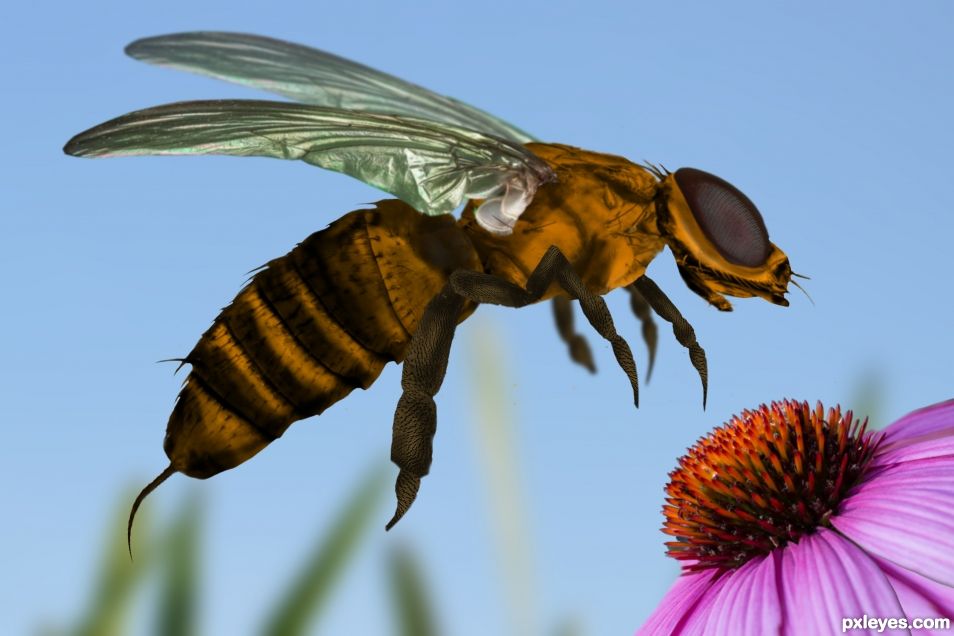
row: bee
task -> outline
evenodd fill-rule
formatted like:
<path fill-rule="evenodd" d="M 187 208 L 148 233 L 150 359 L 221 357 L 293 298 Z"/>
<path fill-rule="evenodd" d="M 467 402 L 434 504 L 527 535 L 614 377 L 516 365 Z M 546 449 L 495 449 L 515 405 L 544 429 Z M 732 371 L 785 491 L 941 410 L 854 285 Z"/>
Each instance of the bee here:
<path fill-rule="evenodd" d="M 645 271 L 655 256 L 668 246 L 688 287 L 720 310 L 732 309 L 725 296 L 758 297 L 783 306 L 792 272 L 787 256 L 770 241 L 763 219 L 751 200 L 725 180 L 695 168 L 668 169 L 560 144 L 539 142 L 527 133 L 479 109 L 330 53 L 265 37 L 233 33 L 197 32 L 146 38 L 127 46 L 128 55 L 146 62 L 191 71 L 271 91 L 296 102 L 236 100 L 178 102 L 129 113 L 82 132 L 69 141 L 63 151 L 78 157 L 216 154 L 294 159 L 347 174 L 398 197 L 350 212 L 257 271 L 181 362 L 192 366 L 169 419 L 163 446 L 171 464 L 138 495 L 129 517 L 129 534 L 141 500 L 175 472 L 203 479 L 240 465 L 278 438 L 295 421 L 321 413 L 356 388 L 368 389 L 389 361 L 402 362 L 402 395 L 395 410 L 391 459 L 400 468 L 395 487 L 397 505 L 388 530 L 408 511 L 431 464 L 437 412 L 434 398 L 443 381 L 455 328 L 482 303 L 519 307 L 552 298 L 558 330 L 574 361 L 595 370 L 587 342 L 574 331 L 572 301 L 577 300 L 591 326 L 608 341 L 638 403 L 638 375 L 630 347 L 618 333 L 602 296 L 617 287 L 628 289 L 653 361 L 656 337 L 652 313 L 669 322 L 701 378 L 705 405 L 708 364 L 692 328 Z M 450 213 L 464 204 L 459 220 Z"/>

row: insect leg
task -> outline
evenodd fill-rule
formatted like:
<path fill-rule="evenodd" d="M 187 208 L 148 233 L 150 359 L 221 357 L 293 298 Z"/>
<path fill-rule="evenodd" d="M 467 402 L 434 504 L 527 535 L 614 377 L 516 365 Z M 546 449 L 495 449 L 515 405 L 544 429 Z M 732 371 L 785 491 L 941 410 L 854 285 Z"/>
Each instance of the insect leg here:
<path fill-rule="evenodd" d="M 568 346 L 571 359 L 586 368 L 592 373 L 596 373 L 596 369 L 589 346 L 584 337 L 574 331 L 574 321 L 572 301 L 564 296 L 556 296 L 551 303 L 559 335 Z"/>
<path fill-rule="evenodd" d="M 638 381 L 635 363 L 630 348 L 623 338 L 616 332 L 611 315 L 603 299 L 587 289 L 566 258 L 557 247 L 551 246 L 528 278 L 526 290 L 486 273 L 459 269 L 451 275 L 450 282 L 456 292 L 476 302 L 518 307 L 530 304 L 540 299 L 554 280 L 571 296 L 578 299 L 586 317 L 599 334 L 611 343 L 617 361 L 629 378 L 634 393 L 634 403 L 638 405 Z"/>
<path fill-rule="evenodd" d="M 652 316 L 652 311 L 650 305 L 633 284 L 625 287 L 630 295 L 631 307 L 635 315 L 640 321 L 642 328 L 642 336 L 647 346 L 649 359 L 646 380 L 648 384 L 653 370 L 658 339 L 658 335 L 657 328 Z"/>
<path fill-rule="evenodd" d="M 688 349 L 691 362 L 699 374 L 703 389 L 703 408 L 705 408 L 707 396 L 707 362 L 704 350 L 697 342 L 693 328 L 684 318 L 670 300 L 654 282 L 646 276 L 641 276 L 633 285 L 636 289 L 661 318 L 672 324 L 674 334 L 678 342 Z"/>
<path fill-rule="evenodd" d="M 413 502 L 420 486 L 420 479 L 429 472 L 432 456 L 432 442 L 436 429 L 436 406 L 432 397 L 439 391 L 445 375 L 451 344 L 465 300 L 448 285 L 430 301 L 412 338 L 403 364 L 402 375 L 403 392 L 395 412 L 391 453 L 391 459 L 400 469 L 395 488 L 397 499 L 396 512 L 386 527 L 387 531 L 402 518 Z"/>

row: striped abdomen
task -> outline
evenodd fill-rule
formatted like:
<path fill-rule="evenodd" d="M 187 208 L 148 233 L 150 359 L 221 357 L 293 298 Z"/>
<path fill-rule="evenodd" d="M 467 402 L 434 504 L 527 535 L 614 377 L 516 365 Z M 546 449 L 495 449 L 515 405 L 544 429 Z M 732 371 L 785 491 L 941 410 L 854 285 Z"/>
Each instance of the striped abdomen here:
<path fill-rule="evenodd" d="M 288 254 L 267 264 L 222 312 L 185 360 L 193 367 L 170 418 L 164 446 L 175 470 L 202 479 L 242 463 L 282 434 L 294 421 L 320 413 L 358 387 L 368 388 L 388 361 L 400 361 L 428 301 L 441 290 L 450 272 L 459 267 L 481 268 L 473 247 L 451 216 L 425 217 L 400 201 L 381 201 L 376 209 L 351 212 L 308 238 Z"/>

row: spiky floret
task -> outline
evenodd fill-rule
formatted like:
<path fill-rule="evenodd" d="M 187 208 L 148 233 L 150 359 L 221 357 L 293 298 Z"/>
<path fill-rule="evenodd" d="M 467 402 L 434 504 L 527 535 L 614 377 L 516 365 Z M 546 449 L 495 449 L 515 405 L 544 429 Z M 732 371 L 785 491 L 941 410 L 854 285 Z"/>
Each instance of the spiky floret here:
<path fill-rule="evenodd" d="M 701 439 L 680 460 L 666 488 L 667 498 L 663 510 L 666 519 L 663 531 L 676 539 L 667 543 L 669 556 L 689 562 L 688 569 L 737 568 L 755 556 L 762 555 L 827 525 L 848 491 L 857 483 L 873 455 L 878 438 L 867 430 L 867 421 L 854 420 L 852 411 L 842 413 L 839 406 L 826 411 L 820 402 L 813 410 L 807 403 L 785 400 L 743 412 Z"/>

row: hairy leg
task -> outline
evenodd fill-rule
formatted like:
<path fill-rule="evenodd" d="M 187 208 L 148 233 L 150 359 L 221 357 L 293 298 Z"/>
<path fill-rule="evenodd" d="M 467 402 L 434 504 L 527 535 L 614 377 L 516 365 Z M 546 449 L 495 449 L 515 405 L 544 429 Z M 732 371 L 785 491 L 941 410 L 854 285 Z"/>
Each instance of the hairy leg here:
<path fill-rule="evenodd" d="M 587 290 L 562 253 L 555 247 L 551 247 L 530 276 L 526 289 L 482 272 L 459 270 L 453 273 L 448 284 L 428 305 L 420 323 L 411 340 L 402 370 L 402 393 L 394 417 L 391 459 L 400 468 L 396 484 L 397 508 L 386 529 L 393 527 L 407 511 L 416 497 L 422 477 L 428 473 L 432 458 L 432 443 L 436 428 L 436 406 L 432 397 L 438 392 L 445 375 L 450 348 L 465 298 L 477 302 L 519 307 L 536 302 L 555 280 L 571 297 L 577 297 L 590 324 L 611 343 L 618 362 L 630 380 L 634 395 L 634 402 L 638 404 L 638 381 L 634 359 L 628 345 L 616 332 L 612 319 L 603 299 Z"/>
<path fill-rule="evenodd" d="M 552 283 L 556 282 L 570 296 L 578 299 L 586 317 L 595 330 L 611 344 L 618 363 L 630 380 L 634 397 L 634 403 L 638 406 L 638 380 L 635 363 L 629 346 L 616 331 L 612 318 L 603 299 L 586 288 L 566 258 L 558 248 L 551 246 L 528 279 L 526 289 L 482 272 L 459 270 L 451 275 L 450 282 L 456 292 L 475 302 L 520 307 L 533 303 L 540 299 Z"/>
<path fill-rule="evenodd" d="M 678 342 L 689 350 L 690 360 L 700 377 L 703 389 L 703 408 L 705 408 L 707 396 L 707 362 L 704 350 L 697 342 L 693 328 L 684 318 L 675 306 L 655 283 L 645 275 L 632 284 L 636 289 L 657 314 L 663 319 L 672 324 L 674 334 Z"/>
<path fill-rule="evenodd" d="M 400 469 L 395 488 L 398 502 L 396 512 L 386 527 L 388 531 L 405 514 L 415 499 L 422 477 L 428 473 L 432 459 L 432 442 L 436 429 L 436 406 L 432 397 L 438 392 L 445 376 L 450 348 L 465 300 L 447 285 L 428 305 L 420 323 L 412 338 L 402 369 L 402 383 L 403 393 L 396 408 L 393 426 L 391 459 Z"/>
<path fill-rule="evenodd" d="M 593 373 L 597 372 L 591 351 L 585 338 L 574 330 L 574 321 L 572 300 L 563 296 L 558 296 L 552 299 L 552 307 L 558 332 L 561 338 L 568 346 L 571 359 Z"/>
<path fill-rule="evenodd" d="M 552 299 L 551 305 L 558 332 L 561 338 L 567 345 L 571 359 L 593 373 L 597 371 L 590 348 L 585 338 L 574 330 L 574 320 L 572 300 L 563 296 L 558 296 Z M 646 375 L 646 382 L 650 380 L 654 366 L 658 341 L 658 332 L 651 307 L 638 291 L 634 285 L 630 285 L 625 288 L 629 294 L 632 311 L 641 324 L 641 333 L 648 350 L 648 367 Z"/>
<path fill-rule="evenodd" d="M 631 284 L 625 288 L 630 293 L 630 299 L 631 307 L 635 315 L 641 324 L 641 330 L 643 339 L 647 346 L 648 352 L 648 367 L 646 375 L 646 381 L 649 382 L 653 370 L 658 340 L 658 334 L 656 325 L 653 319 L 651 307 L 646 300 L 638 290 L 635 285 Z"/>

